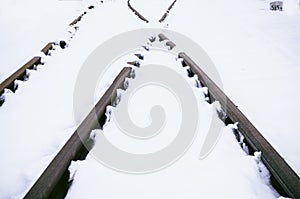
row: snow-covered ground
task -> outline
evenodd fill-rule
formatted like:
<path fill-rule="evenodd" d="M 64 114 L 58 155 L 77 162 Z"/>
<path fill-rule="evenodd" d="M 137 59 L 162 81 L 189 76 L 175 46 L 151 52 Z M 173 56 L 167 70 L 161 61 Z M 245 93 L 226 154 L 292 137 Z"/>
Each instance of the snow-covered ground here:
<path fill-rule="evenodd" d="M 119 33 L 143 27 L 160 27 L 177 31 L 188 36 L 201 45 L 214 62 L 222 79 L 227 94 L 298 173 L 300 173 L 300 158 L 296 155 L 300 149 L 298 144 L 300 127 L 297 120 L 300 107 L 300 95 L 298 91 L 300 68 L 299 46 L 300 40 L 299 2 L 295 0 L 285 0 L 283 12 L 272 12 L 268 10 L 268 1 L 257 0 L 199 1 L 193 0 L 177 1 L 163 25 L 156 22 L 161 16 L 157 11 L 166 9 L 157 9 L 150 7 L 157 4 L 157 0 L 150 3 L 145 17 L 150 19 L 150 24 L 146 24 L 137 18 L 127 7 L 127 1 L 115 0 L 95 3 L 96 9 L 90 10 L 80 23 L 78 31 L 71 29 L 75 34 L 67 49 L 56 48 L 51 57 L 44 57 L 45 64 L 36 71 L 30 71 L 29 81 L 20 84 L 16 94 L 6 93 L 6 101 L 0 109 L 1 133 L 0 150 L 4 151 L 0 168 L 0 198 L 21 198 L 38 177 L 76 127 L 73 117 L 73 91 L 77 75 L 83 62 L 92 51 L 104 41 Z M 240 149 L 229 127 L 224 127 L 224 132 L 215 150 L 207 160 L 200 162 L 192 158 L 198 155 L 197 140 L 185 157 L 171 167 L 158 173 L 142 176 L 131 176 L 111 171 L 101 166 L 89 156 L 86 161 L 78 163 L 78 168 L 69 197 L 80 196 L 73 193 L 103 193 L 100 185 L 105 185 L 107 193 L 118 194 L 132 193 L 133 189 L 125 189 L 136 185 L 135 196 L 146 193 L 153 197 L 156 189 L 162 190 L 161 186 L 172 183 L 161 195 L 169 196 L 171 190 L 178 190 L 172 196 L 190 193 L 206 196 L 214 186 L 214 196 L 240 197 L 241 192 L 250 197 L 276 197 L 267 185 L 266 176 L 262 178 L 258 170 L 257 158 L 248 156 Z M 83 12 L 92 1 L 5 1 L 0 2 L 0 24 L 1 30 L 0 79 L 5 78 L 40 50 L 48 42 L 71 36 L 67 31 L 69 23 Z M 137 7 L 141 5 L 141 0 L 132 0 L 132 5 Z M 82 184 L 86 179 L 96 183 Z M 147 185 L 155 191 L 147 193 Z M 160 5 L 165 6 L 172 1 L 165 1 Z M 151 14 L 150 9 L 156 9 L 155 16 Z M 146 2 L 140 10 L 147 9 Z M 111 76 L 116 75 L 119 70 L 115 70 Z M 118 186 L 122 191 L 114 191 Z M 180 190 L 181 186 L 185 187 L 182 193 Z M 227 179 L 233 179 L 230 185 Z M 186 179 L 186 183 L 179 182 Z"/>
<path fill-rule="evenodd" d="M 0 25 L 1 29 L 0 42 L 1 47 L 0 64 L 0 81 L 7 77 L 30 59 L 36 54 L 49 42 L 54 42 L 64 36 L 64 33 L 69 23 L 78 16 L 82 8 L 83 1 L 61 1 L 57 0 L 53 1 L 43 0 L 38 1 L 36 0 L 28 0 L 24 1 L 20 0 L 2 0 L 0 3 Z"/>
<path fill-rule="evenodd" d="M 221 126 L 220 139 L 212 153 L 206 159 L 199 159 L 200 151 L 208 131 L 212 117 L 217 117 L 215 106 L 206 102 L 203 88 L 197 88 L 195 78 L 188 78 L 186 68 L 182 68 L 180 60 L 176 60 L 176 55 L 150 48 L 150 52 L 142 52 L 144 59 L 141 63 L 141 68 L 136 69 L 136 78 L 129 81 L 129 87 L 125 92 L 121 92 L 121 101 L 116 108 L 110 108 L 108 112 L 112 112 L 110 122 L 106 123 L 104 130 L 96 130 L 92 133 L 96 134 L 95 145 L 85 160 L 73 162 L 70 167 L 72 184 L 66 198 L 92 198 L 96 196 L 104 196 L 108 198 L 117 198 L 121 196 L 126 198 L 233 198 L 274 198 L 278 195 L 269 184 L 269 173 L 260 161 L 259 156 L 248 156 L 240 147 L 232 131 L 235 125 L 226 126 L 219 120 L 217 125 Z M 106 168 L 107 162 L 99 163 L 102 159 L 97 155 L 97 150 L 101 150 L 103 136 L 113 145 L 126 152 L 136 154 L 147 154 L 159 151 L 173 142 L 177 135 L 182 119 L 180 109 L 182 105 L 176 97 L 178 93 L 172 94 L 166 85 L 162 86 L 153 84 L 144 86 L 140 89 L 136 90 L 140 85 L 139 81 L 145 76 L 140 72 L 152 64 L 162 65 L 178 73 L 189 84 L 197 99 L 199 125 L 195 139 L 191 146 L 181 159 L 164 169 L 142 175 L 136 174 L 129 174 L 125 171 L 119 172 L 119 168 L 115 168 L 110 165 Z M 153 138 L 144 140 L 132 138 L 126 135 L 120 130 L 119 125 L 115 118 L 119 108 L 126 105 L 129 98 L 129 114 L 133 123 L 142 127 L 148 126 L 151 121 L 148 114 L 153 106 L 158 105 L 163 106 L 167 119 L 162 131 Z M 114 63 L 111 67 L 118 68 L 119 63 Z M 109 154 L 106 148 L 102 150 Z"/>
<path fill-rule="evenodd" d="M 166 20 L 170 28 L 184 33 L 192 38 L 204 48 L 214 62 L 222 79 L 225 92 L 254 124 L 295 170 L 299 175 L 300 171 L 299 146 L 295 141 L 299 136 L 300 129 L 297 115 L 300 110 L 300 94 L 298 90 L 300 69 L 299 45 L 300 41 L 300 17 L 299 2 L 295 0 L 284 1 L 284 12 L 273 12 L 268 10 L 268 1 L 258 1 L 248 0 L 244 1 L 232 0 L 230 1 L 203 1 L 199 2 L 191 1 L 179 1 L 171 12 L 172 14 Z M 193 10 L 197 6 L 198 12 L 187 12 L 187 10 Z M 178 20 L 182 17 L 196 20 Z"/>
<path fill-rule="evenodd" d="M 115 4 L 111 2 L 102 8 L 102 3 L 97 4 L 97 13 L 92 10 L 89 11 L 84 7 L 80 8 L 89 12 L 81 21 L 79 31 L 75 32 L 75 30 L 66 26 L 62 31 L 63 39 L 68 40 L 73 37 L 67 49 L 62 50 L 57 46 L 55 51 L 51 52 L 52 56 L 43 58 L 45 64 L 38 66 L 37 71 L 30 71 L 29 81 L 25 82 L 19 82 L 19 88 L 15 94 L 9 92 L 5 94 L 6 101 L 1 108 L 1 150 L 8 152 L 3 155 L 3 164 L 1 164 L 0 173 L 1 177 L 0 186 L 0 198 L 18 198 L 22 197 L 40 175 L 71 134 L 76 130 L 76 124 L 73 119 L 73 93 L 76 79 L 79 72 L 80 68 L 87 57 L 95 48 L 115 34 L 133 29 L 141 23 L 131 13 L 126 16 L 122 16 L 123 20 L 130 23 L 119 24 L 119 18 L 115 18 L 111 10 L 118 11 L 124 13 L 128 11 L 126 4 Z M 103 23 L 96 29 L 95 25 L 99 20 Z M 110 31 L 102 31 L 110 25 Z M 74 32 L 68 34 L 68 29 Z M 98 16 L 100 12 L 101 14 L 100 19 Z M 117 74 L 118 70 L 113 72 Z M 110 18 L 109 22 L 106 18 Z"/>

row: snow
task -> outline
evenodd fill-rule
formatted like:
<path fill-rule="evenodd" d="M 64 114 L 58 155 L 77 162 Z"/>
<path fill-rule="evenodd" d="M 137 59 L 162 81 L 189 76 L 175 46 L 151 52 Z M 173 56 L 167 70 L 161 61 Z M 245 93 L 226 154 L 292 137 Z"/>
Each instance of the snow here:
<path fill-rule="evenodd" d="M 269 11 L 269 1 L 259 0 L 198 1 L 194 0 L 177 1 L 163 24 L 157 22 L 172 1 L 150 1 L 132 0 L 131 4 L 151 21 L 146 24 L 137 18 L 127 7 L 127 1 L 116 0 L 98 1 L 75 1 L 1 0 L 0 5 L 1 50 L 0 59 L 0 80 L 5 78 L 35 55 L 50 41 L 66 40 L 69 46 L 64 50 L 56 45 L 50 56 L 43 56 L 44 65 L 39 65 L 36 71 L 30 70 L 29 80 L 25 82 L 18 81 L 19 89 L 14 93 L 6 91 L 5 97 L 6 101 L 0 109 L 1 133 L 0 150 L 4 152 L 0 169 L 0 198 L 21 198 L 26 193 L 76 128 L 77 124 L 73 118 L 73 94 L 76 78 L 83 63 L 90 53 L 99 45 L 116 34 L 139 28 L 156 27 L 177 31 L 188 36 L 204 48 L 215 64 L 222 79 L 226 93 L 295 170 L 299 175 L 300 169 L 299 146 L 297 142 L 299 137 L 298 114 L 300 110 L 300 95 L 297 88 L 299 84 L 300 46 L 299 2 L 295 0 L 284 0 L 284 12 Z M 204 160 L 197 159 L 201 144 L 205 136 L 204 130 L 208 128 L 207 114 L 211 115 L 214 108 L 206 103 L 203 93 L 205 88 L 195 88 L 199 99 L 201 129 L 192 146 L 180 160 L 166 169 L 145 175 L 130 175 L 114 171 L 101 165 L 90 154 L 86 160 L 72 163 L 72 173 L 73 183 L 67 198 L 74 198 L 102 196 L 113 198 L 122 196 L 151 198 L 155 197 L 194 198 L 200 196 L 214 198 L 219 197 L 242 198 L 274 198 L 278 196 L 268 184 L 269 173 L 260 161 L 259 154 L 250 157 L 241 149 L 232 132 L 233 126 L 224 127 L 218 143 L 212 153 Z M 99 84 L 94 101 L 98 100 L 124 65 L 124 63 L 111 68 Z M 104 132 L 114 132 L 111 139 L 121 144 L 120 133 L 114 123 L 112 114 L 112 121 L 107 124 Z M 157 59 L 174 64 L 175 58 L 144 52 L 146 59 Z M 67 27 L 69 23 L 85 11 L 88 12 L 78 24 L 79 28 Z M 142 111 L 132 106 L 136 114 L 132 115 L 141 124 L 147 125 L 147 118 L 138 116 Z M 129 146 L 123 143 L 126 150 L 136 151 L 141 144 Z M 151 105 L 150 96 L 144 100 L 135 99 L 137 103 Z M 158 148 L 166 143 L 168 135 L 155 143 Z M 148 88 L 147 92 L 140 92 L 140 98 L 148 92 L 154 92 L 154 88 Z M 128 55 L 123 61 L 133 61 L 136 57 Z M 189 80 L 191 85 L 196 86 L 195 77 Z M 92 10 L 85 9 L 91 4 L 97 6 Z M 165 95 L 165 99 L 170 100 L 172 96 Z M 153 8 L 161 2 L 161 8 Z M 182 68 L 179 74 L 186 74 Z M 151 150 L 145 146 L 144 152 Z M 95 131 L 96 138 L 100 131 Z M 127 91 L 120 94 L 127 95 Z"/>
<path fill-rule="evenodd" d="M 225 92 L 262 134 L 279 152 L 298 174 L 300 173 L 299 145 L 294 140 L 299 137 L 298 113 L 300 109 L 300 95 L 298 91 L 300 68 L 299 46 L 300 40 L 299 34 L 300 30 L 299 16 L 300 18 L 299 2 L 295 0 L 284 1 L 284 12 L 269 11 L 269 1 L 255 1 L 251 0 L 241 1 L 235 0 L 225 1 L 188 1 L 178 1 L 174 7 L 170 15 L 165 22 L 169 24 L 169 28 L 181 32 L 190 37 L 204 48 L 215 64 L 221 77 Z M 186 12 L 189 10 L 193 10 L 197 6 L 198 12 Z M 198 20 L 179 20 L 182 18 Z"/>
<path fill-rule="evenodd" d="M 73 182 L 71 189 L 68 194 L 67 198 L 76 198 L 102 196 L 109 198 L 129 197 L 134 198 L 199 198 L 199 196 L 207 198 L 275 198 L 272 192 L 267 185 L 263 183 L 258 171 L 258 167 L 254 158 L 245 156 L 241 152 L 230 131 L 227 129 L 213 153 L 205 161 L 200 161 L 195 158 L 199 149 L 196 147 L 191 154 L 187 154 L 179 161 L 167 169 L 156 173 L 152 173 L 145 175 L 130 175 L 114 171 L 100 165 L 94 158 L 88 157 L 86 161 L 76 162 L 79 168 Z M 234 146 L 229 150 L 225 146 L 226 151 L 222 146 L 230 145 Z M 227 158 L 230 154 L 230 160 Z"/>
<path fill-rule="evenodd" d="M 5 95 L 6 101 L 1 108 L 1 121 L 12 121 L 10 122 L 2 122 L 1 127 L 1 133 L 2 139 L 1 146 L 1 150 L 6 151 L 3 155 L 4 162 L 1 166 L 1 194 L 10 194 L 2 196 L 3 198 L 17 194 L 22 190 L 27 189 L 42 172 L 71 133 L 75 130 L 74 125 L 72 112 L 73 108 L 69 101 L 72 100 L 72 89 L 73 85 L 72 81 L 62 83 L 58 81 L 63 79 L 65 74 L 69 74 L 71 80 L 75 81 L 76 75 L 76 69 L 69 73 L 67 68 L 63 64 L 54 59 L 49 59 L 45 65 L 39 65 L 37 71 L 30 71 L 29 82 L 19 82 L 19 88 L 16 94 L 11 94 Z M 58 49 L 52 53 L 52 56 L 62 59 L 65 53 Z M 24 186 L 21 188 L 17 187 L 20 185 Z M 10 109 L 11 105 L 13 105 L 13 109 Z"/>
<path fill-rule="evenodd" d="M 5 47 L 5 51 L 2 47 L 0 58 L 0 80 L 3 80 L 24 64 L 38 52 L 49 42 L 54 42 L 64 36 L 64 32 L 67 28 L 68 24 L 79 15 L 83 2 L 79 1 L 66 1 L 28 0 L 24 1 L 20 0 L 1 0 L 0 5 L 0 25 L 1 29 L 0 46 Z"/>
<path fill-rule="evenodd" d="M 1 142 L 0 149 L 7 152 L 2 157 L 3 163 L 0 167 L 0 174 L 2 177 L 0 183 L 0 198 L 19 198 L 24 196 L 66 141 L 76 129 L 77 125 L 73 118 L 73 92 L 77 76 L 83 63 L 92 50 L 104 41 L 110 38 L 113 32 L 117 33 L 132 29 L 136 24 L 134 19 L 132 25 L 125 24 L 121 26 L 117 24 L 118 19 L 112 17 L 111 9 L 128 11 L 125 2 L 117 7 L 112 2 L 108 2 L 107 6 L 104 8 L 101 3 L 97 4 L 99 12 L 89 11 L 79 23 L 80 27 L 66 49 L 55 46 L 55 50 L 51 52 L 51 57 L 44 57 L 45 65 L 38 65 L 37 71 L 31 70 L 29 80 L 25 82 L 20 82 L 18 90 L 14 93 L 6 94 L 5 97 L 6 101 L 1 108 L 0 121 L 1 119 Z M 93 27 L 99 18 L 105 19 L 107 16 L 113 20 L 106 21 L 92 32 L 85 26 Z M 69 28 L 65 25 L 63 35 L 64 39 L 69 40 L 73 34 L 68 32 Z M 103 27 L 107 26 L 110 24 L 116 24 L 110 26 L 112 32 L 103 32 Z M 129 14 L 124 20 L 130 21 L 136 17 Z M 86 18 L 96 18 L 96 20 L 89 20 Z M 86 41 L 90 36 L 93 40 Z M 113 71 L 115 75 L 119 71 Z"/>
<path fill-rule="evenodd" d="M 181 67 L 180 60 L 176 60 L 176 56 L 163 52 L 154 50 L 150 48 L 149 52 L 144 51 L 145 60 L 141 61 L 141 67 L 136 69 L 136 78 L 129 81 L 129 88 L 121 93 L 121 101 L 116 108 L 109 107 L 108 111 L 111 116 L 103 131 L 97 130 L 92 132 L 96 134 L 95 145 L 84 161 L 72 162 L 77 168 L 71 187 L 66 198 L 76 198 L 102 196 L 109 198 L 117 198 L 121 196 L 127 198 L 197 198 L 201 196 L 205 198 L 248 198 L 274 198 L 279 195 L 269 186 L 269 173 L 261 162 L 259 154 L 255 156 L 249 156 L 241 150 L 233 134 L 232 129 L 237 129 L 237 124 L 226 126 L 219 121 L 219 125 L 223 125 L 220 139 L 212 153 L 205 159 L 199 159 L 199 154 L 211 120 L 208 116 L 213 114 L 217 117 L 215 111 L 217 105 L 205 103 L 205 94 L 206 88 L 196 88 L 194 77 L 187 79 L 186 68 Z M 146 86 L 139 90 L 131 89 L 136 83 L 142 69 L 152 63 L 168 66 L 188 81 L 198 99 L 199 117 L 199 125 L 196 137 L 190 149 L 175 163 L 164 169 L 142 175 L 134 175 L 117 171 L 104 163 L 100 164 L 97 154 L 97 146 L 101 145 L 102 134 L 115 146 L 129 153 L 140 154 L 152 153 L 160 150 L 169 145 L 174 139 L 180 126 L 181 114 L 177 99 L 165 88 L 155 85 Z M 122 132 L 115 119 L 115 115 L 117 108 L 126 102 L 129 95 L 129 114 L 132 122 L 139 126 L 144 127 L 150 123 L 147 113 L 150 113 L 151 108 L 158 104 L 163 107 L 166 114 L 167 122 L 163 127 L 162 132 L 148 140 L 133 139 Z M 120 65 L 114 63 L 112 67 Z"/>

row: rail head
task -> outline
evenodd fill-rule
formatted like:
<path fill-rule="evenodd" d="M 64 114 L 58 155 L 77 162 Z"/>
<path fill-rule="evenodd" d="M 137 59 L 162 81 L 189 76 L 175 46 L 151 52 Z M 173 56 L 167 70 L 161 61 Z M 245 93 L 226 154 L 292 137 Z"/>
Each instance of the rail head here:
<path fill-rule="evenodd" d="M 37 56 L 35 57 L 34 57 L 25 64 L 11 75 L 0 84 L 0 94 L 4 93 L 4 89 L 6 88 L 11 90 L 14 91 L 14 81 L 18 79 L 22 79 L 26 74 L 26 70 L 29 69 L 33 69 L 35 65 L 37 65 L 41 63 L 41 57 Z"/>
<path fill-rule="evenodd" d="M 35 69 L 35 66 L 42 64 L 42 57 L 38 56 L 35 56 L 22 66 L 13 73 L 3 81 L 0 85 L 0 94 L 1 96 L 4 92 L 4 89 L 8 89 L 14 92 L 17 88 L 17 84 L 15 84 L 15 80 L 25 80 L 28 78 L 28 74 L 26 70 L 31 69 Z M 54 44 L 54 42 L 50 42 L 40 51 L 42 52 L 46 55 L 49 55 L 51 49 L 52 51 Z M 3 100 L 0 100 L 0 106 L 3 104 L 5 100 L 1 99 Z"/>
<path fill-rule="evenodd" d="M 207 87 L 209 91 L 209 95 L 212 101 L 219 101 L 227 116 L 229 120 L 233 123 L 238 122 L 238 130 L 242 133 L 246 140 L 253 149 L 254 151 L 258 151 L 262 152 L 261 160 L 262 160 L 281 187 L 286 194 L 290 197 L 295 198 L 300 198 L 300 182 L 299 177 L 296 173 L 272 146 L 246 117 L 238 108 L 228 97 L 214 82 L 188 55 L 183 52 L 178 54 L 178 58 L 182 58 L 186 65 L 188 65 L 193 72 L 198 75 L 199 80 L 201 84 Z"/>
<path fill-rule="evenodd" d="M 55 187 L 67 170 L 72 160 L 76 159 L 76 157 L 80 151 L 81 148 L 84 147 L 84 143 L 88 141 L 89 136 L 92 130 L 100 127 L 98 122 L 105 116 L 106 107 L 111 104 L 113 98 L 117 89 L 120 88 L 124 88 L 123 84 L 125 80 L 125 78 L 130 77 L 132 70 L 130 67 L 124 67 L 115 79 L 111 85 L 95 106 L 90 112 L 87 117 L 83 120 L 76 130 L 58 153 L 51 162 L 39 178 L 27 193 L 24 198 L 29 199 L 41 199 L 50 197 Z"/>

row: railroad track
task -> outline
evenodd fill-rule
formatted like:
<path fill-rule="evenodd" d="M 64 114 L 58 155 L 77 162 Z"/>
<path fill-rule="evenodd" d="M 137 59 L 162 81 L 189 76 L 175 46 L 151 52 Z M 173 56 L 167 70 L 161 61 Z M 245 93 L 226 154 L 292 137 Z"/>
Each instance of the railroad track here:
<path fill-rule="evenodd" d="M 238 108 L 232 101 L 217 85 L 201 68 L 197 63 L 195 63 L 185 52 L 179 52 L 178 57 L 183 59 L 182 64 L 184 66 L 189 66 L 192 73 L 197 75 L 202 86 L 208 88 L 208 94 L 210 103 L 217 101 L 221 104 L 223 112 L 219 114 L 220 118 L 226 125 L 231 124 L 238 123 L 238 132 L 235 132 L 239 142 L 240 136 L 238 135 L 242 134 L 245 138 L 244 142 L 248 147 L 250 154 L 252 155 L 256 152 L 262 152 L 261 158 L 263 162 L 270 172 L 271 174 L 271 182 L 273 186 L 281 195 L 294 198 L 300 198 L 300 182 L 299 177 L 296 173 L 287 163 L 273 147 L 263 136 Z M 159 37 L 161 42 L 167 40 L 166 44 L 172 48 L 176 45 L 169 39 L 164 34 L 160 34 Z"/>
<path fill-rule="evenodd" d="M 131 5 L 130 0 L 128 0 L 127 3 L 127 4 L 129 8 L 138 18 L 147 23 L 149 23 L 149 20 L 147 19 L 139 12 Z M 171 4 L 167 9 L 160 19 L 159 18 L 158 22 L 162 23 L 167 17 L 169 14 L 171 10 L 175 4 L 177 0 L 174 0 Z"/>
<path fill-rule="evenodd" d="M 235 133 L 238 139 L 243 136 L 251 154 L 257 151 L 263 152 L 261 158 L 271 174 L 271 181 L 273 186 L 281 195 L 293 198 L 300 198 L 300 184 L 299 177 L 280 155 L 227 96 L 201 68 L 198 64 L 191 59 L 186 53 L 182 52 L 177 55 L 183 59 L 182 66 L 190 66 L 190 73 L 197 75 L 202 86 L 208 88 L 208 94 L 210 102 L 219 101 L 224 110 L 219 113 L 221 119 L 227 124 L 238 123 L 238 129 Z M 106 118 L 105 115 L 106 107 L 114 100 L 116 89 L 121 89 L 125 90 L 124 84 L 125 78 L 132 78 L 132 68 L 125 66 L 115 79 L 112 84 L 70 138 L 65 144 L 25 196 L 25 198 L 63 198 L 66 194 L 70 185 L 68 167 L 72 161 L 85 159 L 89 151 L 85 146 L 86 143 L 91 142 L 90 138 L 90 134 L 93 129 L 102 128 Z M 28 74 L 27 70 L 36 70 L 36 66 L 42 64 L 42 56 L 35 56 L 0 84 L 0 95 L 4 94 L 4 89 L 9 89 L 14 92 L 19 88 L 14 80 L 20 80 L 24 81 L 28 79 Z M 65 48 L 65 42 L 62 41 L 58 43 L 50 42 L 41 50 L 48 57 L 55 44 Z M 160 42 L 166 42 L 166 46 L 171 50 L 177 45 L 164 34 L 157 35 Z M 142 20 L 147 23 L 150 22 L 133 8 L 128 0 L 128 7 Z M 68 25 L 72 27 L 77 28 L 76 24 L 86 15 L 86 11 Z M 176 0 L 170 6 L 162 17 L 158 22 L 163 22 L 174 5 Z M 138 67 L 137 62 L 129 62 L 128 64 Z M 4 99 L 0 97 L 0 106 L 4 103 Z M 83 132 L 79 137 L 78 132 Z M 89 9 L 95 8 L 90 5 Z"/>
<path fill-rule="evenodd" d="M 2 106 L 5 101 L 5 95 L 4 97 L 5 89 L 8 89 L 14 92 L 18 89 L 18 84 L 14 81 L 16 80 L 27 81 L 30 75 L 29 69 L 30 70 L 37 70 L 37 65 L 43 65 L 42 58 L 41 56 L 35 56 L 17 70 L 3 81 L 0 85 L 0 107 Z M 63 40 L 62 40 L 57 43 L 53 42 L 49 42 L 46 46 L 42 48 L 41 52 L 46 56 L 50 56 L 50 50 L 54 50 L 54 46 L 59 46 L 63 48 L 67 47 L 67 43 Z M 85 11 L 81 14 L 68 25 L 76 30 L 75 31 L 80 27 L 77 26 L 78 22 L 80 22 L 87 13 L 86 11 Z M 130 0 L 127 0 L 127 4 L 130 10 L 138 16 L 139 18 L 147 23 L 149 23 L 149 21 L 142 15 L 130 4 Z M 172 9 L 176 2 L 176 0 L 174 0 L 170 6 L 168 8 L 159 21 L 161 23 L 163 22 L 168 15 L 171 9 Z M 91 5 L 86 8 L 90 10 L 95 8 L 95 5 Z M 103 3 L 103 1 L 100 2 Z"/>
<path fill-rule="evenodd" d="M 131 5 L 130 0 L 128 0 L 127 3 L 128 6 L 131 11 L 137 16 L 138 16 L 138 18 L 147 23 L 149 23 L 149 21 L 142 15 Z"/>
<path fill-rule="evenodd" d="M 39 65 L 43 65 L 42 58 L 42 56 L 35 56 L 17 70 L 3 81 L 0 85 L 0 107 L 2 106 L 5 101 L 5 95 L 4 97 L 5 89 L 8 89 L 14 92 L 18 89 L 18 84 L 15 82 L 16 80 L 27 81 L 30 75 L 30 70 L 37 70 L 37 66 Z M 59 46 L 63 49 L 67 47 L 67 45 L 66 41 L 62 40 L 56 43 L 54 42 L 49 42 L 46 46 L 41 49 L 41 52 L 46 56 L 51 56 L 50 51 L 54 49 L 55 46 Z M 79 27 L 77 25 L 87 13 L 86 11 L 85 11 L 70 23 L 69 26 L 75 29 L 75 32 L 78 28 Z M 94 5 L 90 5 L 87 9 L 94 9 Z"/>
<path fill-rule="evenodd" d="M 15 92 L 18 88 L 18 84 L 14 81 L 17 80 L 25 81 L 28 79 L 29 75 L 28 71 L 26 70 L 34 70 L 38 69 L 36 67 L 37 65 L 41 65 L 43 64 L 41 61 L 42 57 L 38 56 L 35 56 L 11 75 L 0 84 L 0 96 L 1 94 L 0 101 L 0 107 L 5 101 L 5 97 L 1 95 L 3 95 L 5 91 L 3 90 L 7 89 L 12 90 L 10 91 Z M 46 55 L 48 55 L 49 51 L 52 49 L 54 44 L 51 42 L 50 41 L 41 51 Z"/>
<path fill-rule="evenodd" d="M 119 74 L 115 79 L 112 84 L 88 115 L 79 126 L 70 138 L 65 144 L 33 186 L 25 196 L 25 198 L 63 198 L 67 192 L 69 175 L 68 168 L 71 162 L 72 161 L 85 159 L 85 157 L 89 150 L 85 148 L 85 144 L 89 141 L 90 134 L 93 129 L 102 128 L 106 118 L 105 115 L 107 105 L 112 105 L 111 102 L 115 99 L 113 99 L 116 94 L 117 89 L 125 89 L 124 84 L 125 78 L 129 77 L 130 79 L 132 70 L 130 67 L 125 67 Z M 81 135 L 78 134 L 80 131 Z"/>
<path fill-rule="evenodd" d="M 234 132 L 239 142 L 241 134 L 244 138 L 243 142 L 247 144 L 250 155 L 257 151 L 262 153 L 261 157 L 262 161 L 271 173 L 271 182 L 274 188 L 283 196 L 294 198 L 300 198 L 300 184 L 299 177 L 279 154 L 246 117 L 228 97 L 200 67 L 185 53 L 183 52 L 178 54 L 178 58 L 181 58 L 183 67 L 189 66 L 189 73 L 197 75 L 201 85 L 208 88 L 208 92 L 209 102 L 219 101 L 223 109 L 219 114 L 221 120 L 226 124 L 238 123 L 238 129 Z M 79 160 L 84 160 L 90 149 L 85 147 L 85 143 L 92 142 L 89 138 L 92 130 L 102 128 L 106 118 L 105 113 L 106 107 L 112 104 L 116 95 L 116 89 L 120 88 L 126 90 L 124 84 L 125 78 L 132 78 L 132 68 L 125 66 L 115 79 L 112 84 L 88 115 L 58 153 L 40 177 L 26 194 L 25 198 L 62 198 L 66 195 L 71 182 L 69 182 L 69 173 L 68 169 L 72 161 Z M 166 46 L 171 49 L 177 45 L 162 33 L 157 36 L 160 42 L 165 42 Z M 138 61 L 128 62 L 128 64 L 139 67 Z M 135 55 L 142 60 L 143 56 L 140 54 Z M 79 137 L 78 132 L 83 132 Z"/>
<path fill-rule="evenodd" d="M 175 4 L 177 0 L 174 0 L 170 6 L 168 8 L 161 18 L 160 17 L 159 21 L 161 24 L 166 18 Z"/>
<path fill-rule="evenodd" d="M 238 129 L 236 135 L 239 142 L 240 137 L 239 132 L 243 135 L 245 139 L 244 141 L 248 147 L 251 155 L 255 152 L 262 152 L 261 158 L 263 162 L 270 172 L 271 174 L 271 182 L 273 186 L 281 195 L 294 198 L 300 198 L 300 182 L 299 177 L 287 163 L 272 146 L 255 127 L 237 107 L 226 95 L 201 69 L 189 56 L 182 52 L 178 56 L 183 59 L 183 64 L 189 66 L 190 66 L 192 72 L 198 75 L 200 83 L 204 86 L 208 88 L 209 94 L 209 98 L 211 102 L 215 101 L 219 101 L 222 106 L 227 108 L 223 109 L 225 114 L 220 117 L 226 125 L 229 124 L 238 123 Z"/>

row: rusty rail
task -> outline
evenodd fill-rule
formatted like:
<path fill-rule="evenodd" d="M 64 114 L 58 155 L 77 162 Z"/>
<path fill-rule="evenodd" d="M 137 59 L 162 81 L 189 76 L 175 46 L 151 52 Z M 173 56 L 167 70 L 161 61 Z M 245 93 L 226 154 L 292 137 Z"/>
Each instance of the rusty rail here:
<path fill-rule="evenodd" d="M 175 4 L 177 0 L 174 0 L 170 6 L 168 8 L 161 18 L 160 20 L 159 18 L 159 22 L 162 23 L 166 18 L 170 12 L 170 11 L 173 7 Z"/>
<path fill-rule="evenodd" d="M 128 6 L 131 11 L 136 15 L 143 21 L 147 23 L 149 23 L 149 21 L 142 15 L 134 8 L 133 7 L 130 3 L 130 0 L 128 0 L 127 3 Z"/>
<path fill-rule="evenodd" d="M 225 112 L 227 116 L 226 121 L 228 123 L 233 123 L 238 122 L 238 130 L 245 138 L 252 150 L 262 152 L 261 159 L 268 169 L 273 177 L 273 184 L 274 186 L 280 194 L 294 198 L 300 198 L 300 184 L 299 177 L 281 156 L 246 117 L 237 107 L 216 84 L 206 74 L 189 56 L 182 52 L 178 54 L 179 58 L 183 58 L 183 62 L 190 67 L 193 72 L 198 75 L 199 80 L 203 86 L 208 87 L 210 100 L 215 101 L 219 101 Z"/>
<path fill-rule="evenodd" d="M 89 141 L 90 132 L 94 129 L 101 128 L 105 120 L 105 116 L 106 106 L 111 104 L 113 98 L 115 94 L 117 88 L 124 88 L 123 84 L 126 77 L 130 77 L 131 71 L 131 67 L 125 67 L 117 76 L 112 84 L 88 115 L 82 122 L 70 138 L 58 153 L 26 195 L 25 198 L 28 199 L 58 198 L 64 197 L 67 192 L 68 186 L 68 168 L 72 160 L 78 160 L 83 156 L 87 154 L 84 144 Z"/>

